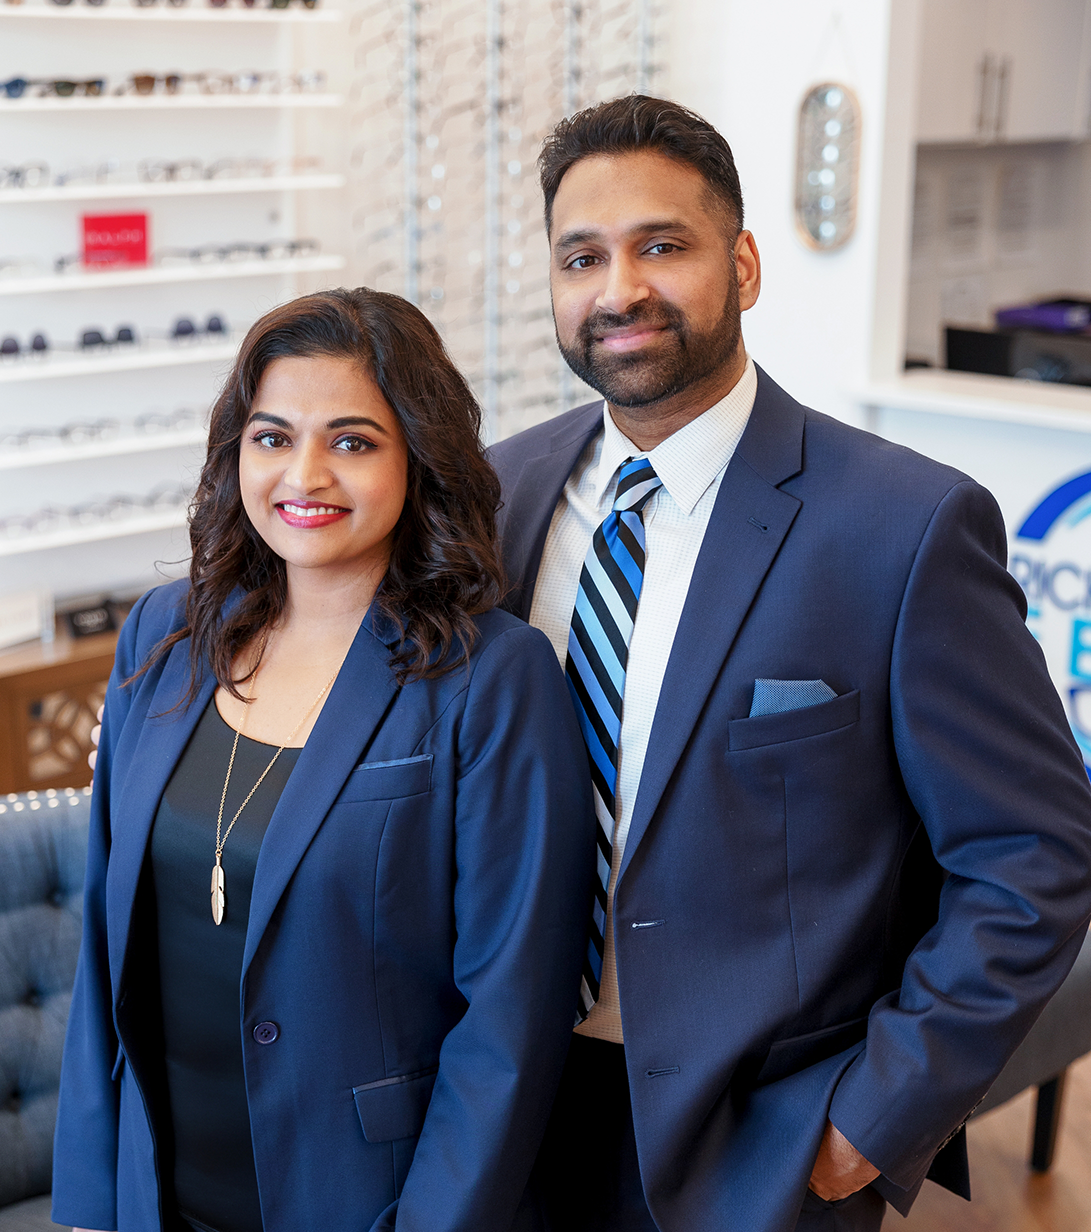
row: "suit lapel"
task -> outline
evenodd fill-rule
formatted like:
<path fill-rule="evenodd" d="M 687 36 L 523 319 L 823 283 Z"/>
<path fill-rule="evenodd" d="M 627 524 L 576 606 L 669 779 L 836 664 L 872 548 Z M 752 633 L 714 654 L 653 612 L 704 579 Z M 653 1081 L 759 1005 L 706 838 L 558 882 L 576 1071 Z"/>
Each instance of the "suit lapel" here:
<path fill-rule="evenodd" d="M 243 961 L 244 976 L 274 911 L 295 870 L 353 768 L 386 715 L 399 690 L 390 666 L 390 647 L 373 628 L 370 614 L 363 622 L 270 820 L 256 867 Z"/>
<path fill-rule="evenodd" d="M 801 506 L 801 501 L 776 486 L 801 470 L 804 411 L 758 368 L 758 394 L 745 433 L 725 473 L 695 567 L 659 697 L 619 877 L 623 877 L 650 822 L 725 663 L 732 644 Z"/>
<path fill-rule="evenodd" d="M 584 449 L 600 428 L 602 421 L 602 404 L 601 399 L 577 410 L 570 422 L 550 439 L 550 452 L 526 459 L 518 478 L 507 497 L 502 516 L 503 532 L 502 546 L 505 569 L 513 585 L 503 606 L 524 620 L 529 620 L 535 585 L 551 520 L 568 478 Z"/>
<path fill-rule="evenodd" d="M 168 713 L 188 688 L 189 642 L 184 641 L 172 647 L 150 703 L 131 764 L 116 802 L 110 808 L 113 824 L 111 853 L 107 881 L 107 917 L 124 923 L 122 927 L 112 927 L 109 934 L 109 954 L 111 973 L 115 989 L 119 988 L 132 921 L 136 892 L 154 819 L 167 784 L 215 688 L 215 678 L 208 673 L 194 702 L 184 709 Z"/>

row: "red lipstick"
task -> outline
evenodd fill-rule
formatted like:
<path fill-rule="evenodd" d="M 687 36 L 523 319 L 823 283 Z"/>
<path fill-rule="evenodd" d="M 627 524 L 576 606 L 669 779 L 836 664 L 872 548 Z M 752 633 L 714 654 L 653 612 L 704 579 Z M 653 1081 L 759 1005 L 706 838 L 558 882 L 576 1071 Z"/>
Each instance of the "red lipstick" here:
<path fill-rule="evenodd" d="M 279 515 L 286 525 L 294 528 L 309 529 L 317 529 L 331 524 L 347 516 L 350 511 L 342 507 L 323 502 L 307 500 L 291 500 L 279 502 L 275 506 Z"/>

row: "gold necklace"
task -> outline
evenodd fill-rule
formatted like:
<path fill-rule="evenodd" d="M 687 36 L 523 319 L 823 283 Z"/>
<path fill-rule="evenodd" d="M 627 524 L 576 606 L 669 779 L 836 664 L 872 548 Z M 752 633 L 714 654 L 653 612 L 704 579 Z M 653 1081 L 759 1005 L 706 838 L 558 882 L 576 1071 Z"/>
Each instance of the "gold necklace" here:
<path fill-rule="evenodd" d="M 341 665 L 327 682 L 286 740 L 278 749 L 232 818 L 225 832 L 221 835 L 223 813 L 227 794 L 240 737 L 244 732 L 248 712 L 259 668 L 267 644 L 267 633 L 264 633 L 261 645 L 246 697 L 247 705 L 244 711 L 240 728 L 236 730 L 218 813 L 215 859 L 211 880 L 211 906 L 214 923 L 220 925 L 224 917 L 226 905 L 225 880 L 221 860 L 225 844 L 237 820 L 284 750 L 291 742 L 337 678 Z"/>

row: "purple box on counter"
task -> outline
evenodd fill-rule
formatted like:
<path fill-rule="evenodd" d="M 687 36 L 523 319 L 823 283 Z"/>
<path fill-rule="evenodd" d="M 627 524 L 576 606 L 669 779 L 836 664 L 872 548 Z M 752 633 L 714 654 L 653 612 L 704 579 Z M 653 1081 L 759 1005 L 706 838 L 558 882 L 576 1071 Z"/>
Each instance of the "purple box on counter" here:
<path fill-rule="evenodd" d="M 995 314 L 997 327 L 1006 329 L 1025 328 L 1061 333 L 1081 332 L 1091 327 L 1091 301 L 1072 298 L 1059 298 L 1051 300 L 999 309 Z"/>

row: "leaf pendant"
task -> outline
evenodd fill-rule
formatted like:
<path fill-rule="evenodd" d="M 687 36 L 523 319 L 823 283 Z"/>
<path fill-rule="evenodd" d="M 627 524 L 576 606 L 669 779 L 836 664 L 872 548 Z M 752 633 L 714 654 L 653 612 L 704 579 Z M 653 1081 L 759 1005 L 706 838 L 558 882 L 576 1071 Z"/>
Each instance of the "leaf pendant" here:
<path fill-rule="evenodd" d="M 225 882 L 223 868 L 218 861 L 212 870 L 211 885 L 211 906 L 214 923 L 219 926 L 224 918 L 225 904 Z"/>

